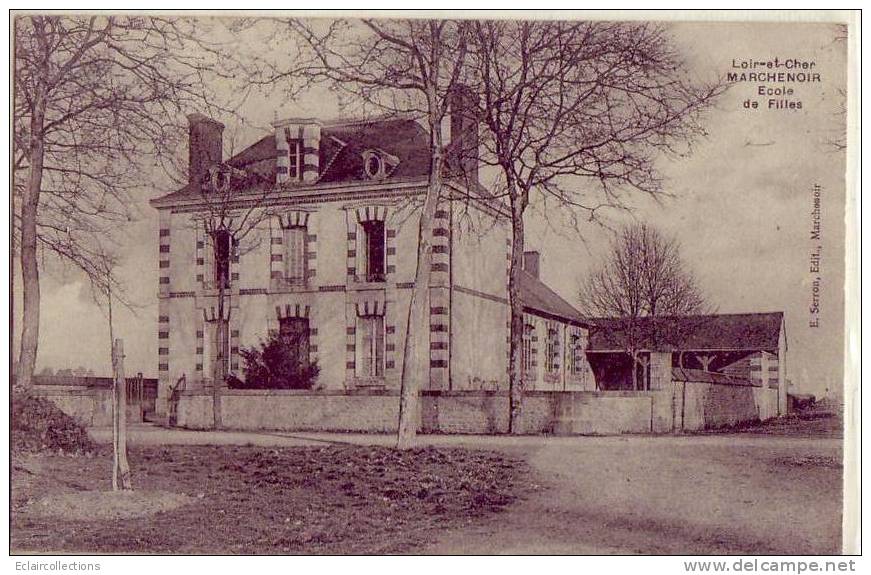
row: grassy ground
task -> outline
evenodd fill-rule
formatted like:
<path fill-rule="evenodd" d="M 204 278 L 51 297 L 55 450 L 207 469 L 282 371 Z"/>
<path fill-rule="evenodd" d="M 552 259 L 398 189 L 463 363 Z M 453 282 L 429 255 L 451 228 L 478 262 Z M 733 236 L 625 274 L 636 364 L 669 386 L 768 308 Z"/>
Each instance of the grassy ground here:
<path fill-rule="evenodd" d="M 699 434 L 724 433 L 752 433 L 779 436 L 829 438 L 843 438 L 844 426 L 842 414 L 834 412 L 812 409 L 797 413 L 792 413 L 788 415 L 763 422 L 757 422 L 697 432 Z"/>
<path fill-rule="evenodd" d="M 438 531 L 469 525 L 510 505 L 529 485 L 527 468 L 521 461 L 490 451 L 424 448 L 401 453 L 384 447 L 350 446 L 301 447 L 272 449 L 232 446 L 133 447 L 129 454 L 136 490 L 189 495 L 190 504 L 141 518 L 84 520 L 46 514 L 45 506 L 52 495 L 109 490 L 111 461 L 105 450 L 92 457 L 45 455 L 18 456 L 13 460 L 11 544 L 13 552 L 306 554 L 317 553 L 399 553 L 427 543 Z"/>

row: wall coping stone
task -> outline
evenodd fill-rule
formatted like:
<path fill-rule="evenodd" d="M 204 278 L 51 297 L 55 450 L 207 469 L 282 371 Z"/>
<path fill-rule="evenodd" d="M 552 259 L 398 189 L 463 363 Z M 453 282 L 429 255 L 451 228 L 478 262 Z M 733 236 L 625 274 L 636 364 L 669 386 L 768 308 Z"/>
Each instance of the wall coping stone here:
<path fill-rule="evenodd" d="M 287 389 L 235 389 L 223 388 L 220 396 L 238 396 L 255 397 L 259 396 L 280 397 L 301 397 L 310 396 L 314 397 L 333 396 L 399 396 L 398 390 L 363 389 L 343 390 L 309 390 Z M 203 396 L 212 397 L 212 390 L 197 389 L 180 391 L 182 396 Z"/>
<path fill-rule="evenodd" d="M 221 396 L 238 396 L 255 397 L 259 396 L 280 397 L 301 397 L 310 396 L 314 397 L 335 396 L 353 397 L 366 396 L 386 396 L 399 397 L 399 391 L 394 389 L 341 389 L 313 390 L 279 389 L 231 389 L 223 388 Z M 591 391 L 530 390 L 524 392 L 524 397 L 552 397 L 556 396 L 569 397 L 650 397 L 662 390 L 613 390 Z M 422 390 L 419 395 L 426 397 L 509 397 L 509 392 L 505 390 Z M 181 391 L 181 395 L 189 397 L 196 396 L 212 397 L 211 390 L 196 389 Z"/>

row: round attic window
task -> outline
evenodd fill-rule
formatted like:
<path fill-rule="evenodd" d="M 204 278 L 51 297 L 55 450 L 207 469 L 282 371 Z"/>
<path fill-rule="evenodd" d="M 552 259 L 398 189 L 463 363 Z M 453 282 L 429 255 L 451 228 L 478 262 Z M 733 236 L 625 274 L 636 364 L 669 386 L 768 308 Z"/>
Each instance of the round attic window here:
<path fill-rule="evenodd" d="M 364 165 L 367 176 L 372 179 L 380 179 L 384 177 L 385 173 L 385 167 L 384 162 L 380 155 L 376 154 L 371 154 L 366 159 Z"/>
<path fill-rule="evenodd" d="M 229 182 L 229 175 L 223 171 L 218 170 L 216 174 L 215 187 L 219 190 L 224 190 L 227 186 Z"/>

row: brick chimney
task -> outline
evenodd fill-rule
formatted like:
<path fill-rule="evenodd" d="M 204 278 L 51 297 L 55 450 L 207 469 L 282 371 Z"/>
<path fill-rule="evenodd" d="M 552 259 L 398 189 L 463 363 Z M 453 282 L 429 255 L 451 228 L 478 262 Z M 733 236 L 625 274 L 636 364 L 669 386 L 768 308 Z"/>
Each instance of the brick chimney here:
<path fill-rule="evenodd" d="M 540 253 L 537 251 L 525 251 L 523 254 L 523 269 L 536 278 L 539 278 L 540 266 Z"/>
<path fill-rule="evenodd" d="M 450 95 L 449 105 L 450 111 L 450 148 L 455 164 L 454 169 L 468 187 L 478 183 L 479 145 L 479 123 L 477 119 L 478 97 L 468 86 L 460 85 L 453 89 Z"/>
<path fill-rule="evenodd" d="M 225 126 L 219 122 L 199 113 L 188 114 L 189 128 L 189 183 L 199 185 L 203 174 L 212 166 L 222 163 L 222 134 Z"/>

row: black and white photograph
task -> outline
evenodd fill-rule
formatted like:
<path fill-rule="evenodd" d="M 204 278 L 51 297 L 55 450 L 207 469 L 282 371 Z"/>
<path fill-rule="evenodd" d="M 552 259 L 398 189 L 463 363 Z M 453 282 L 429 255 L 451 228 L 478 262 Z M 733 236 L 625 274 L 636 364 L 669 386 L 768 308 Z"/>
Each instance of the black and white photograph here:
<path fill-rule="evenodd" d="M 116 8 L 111 11 L 10 10 L 9 22 L 9 550 L 17 570 L 101 570 L 101 556 L 428 555 L 728 556 L 720 563 L 675 561 L 667 571 L 801 572 L 772 556 L 805 556 L 806 571 L 852 572 L 861 549 L 859 495 L 858 94 L 860 11 L 358 11 L 138 11 Z"/>

